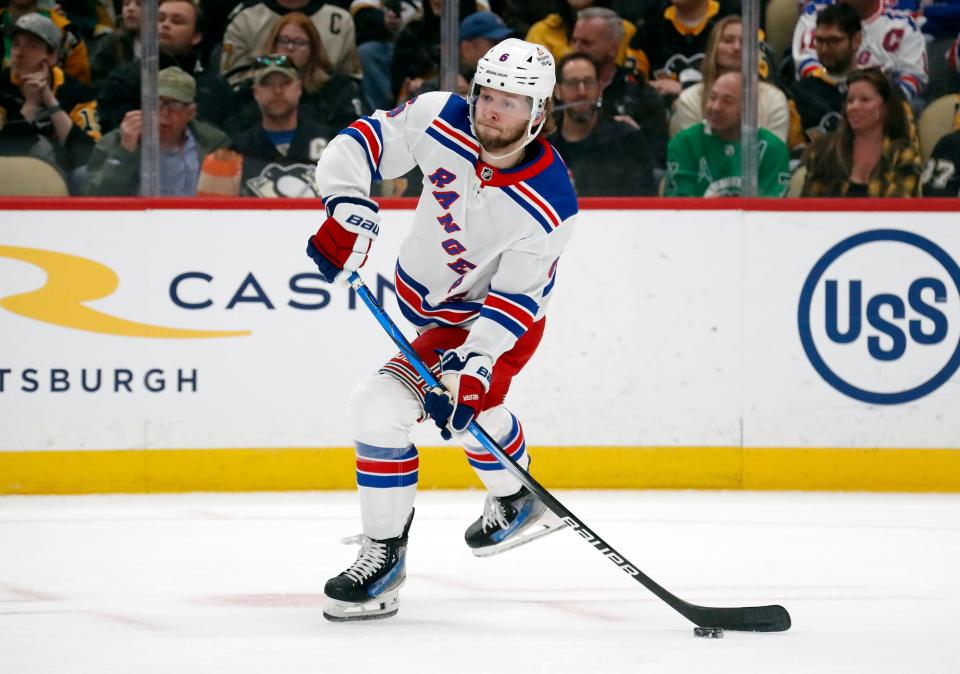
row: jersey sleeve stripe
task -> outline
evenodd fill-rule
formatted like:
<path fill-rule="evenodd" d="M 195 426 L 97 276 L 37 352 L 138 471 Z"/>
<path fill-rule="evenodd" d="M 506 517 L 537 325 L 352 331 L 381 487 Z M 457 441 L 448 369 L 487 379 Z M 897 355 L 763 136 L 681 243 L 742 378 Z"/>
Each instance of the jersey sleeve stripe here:
<path fill-rule="evenodd" d="M 534 318 L 539 310 L 539 305 L 533 298 L 525 294 L 513 293 L 508 293 L 492 289 L 490 289 L 491 294 L 495 295 L 513 303 L 520 305 Z"/>
<path fill-rule="evenodd" d="M 491 288 L 488 296 L 484 302 L 485 306 L 497 308 L 511 315 L 519 321 L 532 325 L 539 308 L 538 304 L 528 296 L 520 294 L 510 294 L 496 291 Z"/>
<path fill-rule="evenodd" d="M 548 283 L 545 287 L 542 293 L 542 298 L 546 298 L 552 290 L 555 284 L 557 276 L 556 272 L 554 272 L 551 277 L 550 281 Z"/>
<path fill-rule="evenodd" d="M 921 82 L 919 78 L 909 74 L 902 73 L 897 78 L 897 83 L 901 88 L 909 100 L 916 98 L 921 88 Z"/>
<path fill-rule="evenodd" d="M 358 143 L 365 154 L 372 176 L 376 179 L 380 178 L 379 169 L 382 150 L 382 137 L 379 121 L 365 117 L 357 120 L 340 133 L 352 138 Z"/>
<path fill-rule="evenodd" d="M 347 196 L 334 196 L 321 199 L 324 205 L 328 216 L 333 217 L 337 205 L 344 203 L 350 203 L 364 206 L 375 212 L 379 212 L 379 206 L 375 201 L 361 197 Z"/>
<path fill-rule="evenodd" d="M 494 307 L 484 305 L 479 314 L 481 318 L 485 318 L 493 321 L 500 325 L 518 338 L 522 336 L 529 327 L 509 314 Z"/>

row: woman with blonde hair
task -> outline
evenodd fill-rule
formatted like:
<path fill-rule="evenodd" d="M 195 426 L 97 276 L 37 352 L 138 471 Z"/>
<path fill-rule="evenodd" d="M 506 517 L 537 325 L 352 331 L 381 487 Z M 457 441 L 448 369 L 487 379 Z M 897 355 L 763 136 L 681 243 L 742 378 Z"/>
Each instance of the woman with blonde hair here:
<path fill-rule="evenodd" d="M 728 72 L 741 72 L 742 30 L 742 17 L 733 14 L 720 20 L 712 29 L 707 42 L 701 71 L 703 76 L 702 82 L 685 89 L 677 99 L 670 125 L 670 135 L 704 120 L 707 98 L 703 93 L 709 90 L 719 76 Z M 767 129 L 786 142 L 790 123 L 789 107 L 785 94 L 775 86 L 760 80 L 758 91 L 758 127 Z M 761 75 L 768 69 L 768 64 L 760 59 Z"/>
<path fill-rule="evenodd" d="M 801 197 L 911 197 L 920 195 L 921 157 L 912 138 L 907 110 L 899 90 L 879 68 L 868 68 L 854 71 L 847 77 L 847 95 L 838 129 L 817 138 L 806 150 L 801 163 L 806 171 Z"/>

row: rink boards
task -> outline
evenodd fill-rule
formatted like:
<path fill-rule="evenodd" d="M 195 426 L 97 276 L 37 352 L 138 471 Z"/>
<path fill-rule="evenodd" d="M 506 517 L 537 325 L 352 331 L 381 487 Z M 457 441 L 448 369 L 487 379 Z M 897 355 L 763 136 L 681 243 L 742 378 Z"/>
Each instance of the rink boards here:
<path fill-rule="evenodd" d="M 924 490 L 960 492 L 960 224 L 957 211 L 797 211 L 781 201 L 770 211 L 740 210 L 725 201 L 713 210 L 688 210 L 674 200 L 656 210 L 603 206 L 583 210 L 572 242 L 560 261 L 543 344 L 511 391 L 508 405 L 522 421 L 537 475 L 547 486 L 570 487 Z M 144 208 L 125 202 L 97 202 L 104 210 L 0 210 L 0 493 L 47 493 L 350 488 L 355 481 L 347 405 L 352 385 L 394 354 L 386 335 L 349 290 L 318 281 L 303 250 L 322 215 L 302 207 L 254 211 L 249 201 L 228 209 Z M 403 206 L 385 209 L 380 237 L 362 274 L 402 325 L 393 290 L 393 261 L 414 212 Z M 420 484 L 429 488 L 478 485 L 461 453 L 423 424 L 413 437 L 421 452 Z"/>

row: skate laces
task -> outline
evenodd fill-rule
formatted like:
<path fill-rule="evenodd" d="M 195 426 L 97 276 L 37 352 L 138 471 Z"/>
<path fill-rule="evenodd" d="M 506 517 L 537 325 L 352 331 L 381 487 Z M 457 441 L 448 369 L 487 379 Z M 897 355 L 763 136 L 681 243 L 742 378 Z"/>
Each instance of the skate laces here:
<path fill-rule="evenodd" d="M 387 545 L 361 534 L 342 539 L 343 544 L 361 544 L 361 549 L 355 562 L 342 573 L 360 584 L 382 567 L 387 557 Z"/>
<path fill-rule="evenodd" d="M 499 498 L 493 496 L 488 494 L 485 503 L 484 511 L 482 515 L 482 528 L 484 532 L 499 528 L 503 529 L 508 527 L 509 523 L 505 509 Z"/>

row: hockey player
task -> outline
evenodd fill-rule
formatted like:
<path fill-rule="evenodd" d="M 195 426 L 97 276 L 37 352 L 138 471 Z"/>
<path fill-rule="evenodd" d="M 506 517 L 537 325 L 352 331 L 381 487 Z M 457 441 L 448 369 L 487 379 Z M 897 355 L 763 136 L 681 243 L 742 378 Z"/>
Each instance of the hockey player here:
<path fill-rule="evenodd" d="M 332 620 L 383 618 L 397 613 L 399 587 L 405 577 L 405 554 L 417 482 L 418 454 L 409 437 L 413 425 L 431 416 L 447 439 L 454 435 L 488 491 L 482 516 L 466 529 L 465 540 L 477 556 L 492 555 L 556 530 L 563 524 L 464 430 L 475 417 L 523 468 L 530 463 L 520 422 L 502 403 L 513 378 L 533 355 L 541 338 L 560 255 L 571 234 L 578 206 L 563 161 L 543 137 L 551 128 L 550 107 L 555 80 L 554 59 L 543 46 L 510 38 L 493 47 L 480 61 L 467 98 L 440 91 L 421 95 L 392 111 L 361 118 L 333 139 L 318 164 L 316 178 L 328 217 L 306 248 L 327 281 L 339 280 L 362 265 L 381 225 L 377 204 L 368 198 L 371 179 L 400 177 L 419 164 L 425 178 L 410 234 L 401 246 L 396 269 L 396 289 L 401 312 L 420 332 L 412 346 L 444 386 L 430 390 L 400 353 L 356 388 L 350 401 L 363 529 L 358 560 L 324 586 L 329 601 L 323 615 Z"/>

